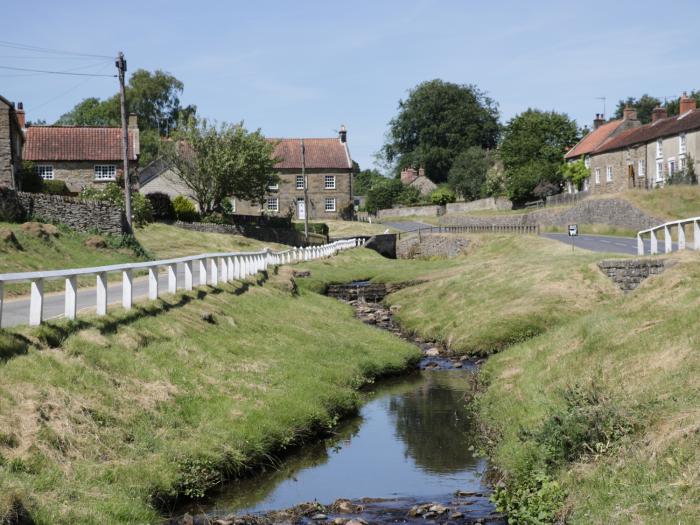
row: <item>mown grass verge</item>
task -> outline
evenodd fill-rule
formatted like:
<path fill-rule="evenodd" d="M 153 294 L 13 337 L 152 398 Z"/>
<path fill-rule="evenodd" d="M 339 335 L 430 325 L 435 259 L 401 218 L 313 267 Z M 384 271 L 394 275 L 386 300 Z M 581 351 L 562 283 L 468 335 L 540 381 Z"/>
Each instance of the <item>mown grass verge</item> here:
<path fill-rule="evenodd" d="M 0 520 L 24 508 L 36 523 L 159 523 L 163 511 L 179 496 L 199 497 L 229 478 L 237 476 L 313 435 L 331 429 L 341 416 L 357 408 L 359 388 L 380 375 L 399 372 L 417 358 L 417 349 L 387 333 L 358 323 L 348 305 L 311 293 L 292 294 L 285 269 L 285 276 L 273 276 L 265 286 L 238 283 L 169 297 L 140 306 L 129 312 L 117 311 L 104 318 L 85 318 L 77 324 L 61 323 L 2 332 L 0 343 L 8 352 L 0 363 L 0 451 Z"/>

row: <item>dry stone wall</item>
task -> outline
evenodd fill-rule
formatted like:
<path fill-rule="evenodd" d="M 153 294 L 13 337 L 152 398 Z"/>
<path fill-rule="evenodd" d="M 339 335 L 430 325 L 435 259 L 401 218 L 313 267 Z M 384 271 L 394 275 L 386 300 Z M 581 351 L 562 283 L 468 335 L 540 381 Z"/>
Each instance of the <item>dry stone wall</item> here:
<path fill-rule="evenodd" d="M 235 234 L 253 238 L 265 242 L 272 242 L 294 246 L 305 246 L 306 244 L 303 233 L 297 232 L 296 230 L 267 227 L 253 224 L 241 224 L 235 225 L 198 222 L 190 223 L 188 222 L 176 221 L 174 225 L 183 229 L 201 232 L 210 233 Z M 321 245 L 326 243 L 327 239 L 324 235 L 309 233 L 309 245 Z"/>
<path fill-rule="evenodd" d="M 651 276 L 660 274 L 670 265 L 670 261 L 663 259 L 625 259 L 621 260 L 606 260 L 598 262 L 598 267 L 606 275 L 625 292 L 631 291 L 637 288 L 642 281 Z"/>
<path fill-rule="evenodd" d="M 423 206 L 401 207 L 379 210 L 378 209 L 377 216 L 379 219 L 395 217 L 422 216 L 429 216 L 434 217 L 442 215 L 445 213 L 445 206 L 429 205 L 427 206 Z"/>
<path fill-rule="evenodd" d="M 447 235 L 433 234 L 422 234 L 419 238 L 418 234 L 414 236 L 404 237 L 397 241 L 396 250 L 396 257 L 402 259 L 411 259 L 429 257 L 454 257 L 458 255 L 469 246 L 469 240 L 462 237 L 448 234 Z"/>
<path fill-rule="evenodd" d="M 592 199 L 583 201 L 570 208 L 562 210 L 550 209 L 541 209 L 521 214 L 490 216 L 444 216 L 440 218 L 440 224 L 444 225 L 467 226 L 519 226 L 526 225 L 555 226 L 564 227 L 569 224 L 604 224 L 624 229 L 639 230 L 650 228 L 665 221 L 651 216 L 622 199 Z"/>
<path fill-rule="evenodd" d="M 513 204 L 509 199 L 502 197 L 495 198 L 491 197 L 473 201 L 449 203 L 446 206 L 447 213 L 480 211 L 485 210 L 499 210 L 497 211 L 512 210 Z"/>

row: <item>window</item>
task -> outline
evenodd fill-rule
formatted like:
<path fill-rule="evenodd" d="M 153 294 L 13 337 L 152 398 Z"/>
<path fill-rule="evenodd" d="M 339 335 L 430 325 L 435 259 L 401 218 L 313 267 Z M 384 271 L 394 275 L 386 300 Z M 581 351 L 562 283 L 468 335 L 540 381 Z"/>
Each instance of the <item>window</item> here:
<path fill-rule="evenodd" d="M 234 198 L 229 199 L 229 200 L 231 204 L 231 209 L 232 213 L 236 213 L 236 199 Z"/>
<path fill-rule="evenodd" d="M 685 156 L 683 156 L 679 158 L 679 168 L 681 172 L 684 172 L 686 170 L 687 164 Z"/>
<path fill-rule="evenodd" d="M 607 166 L 606 169 L 606 182 L 612 182 L 613 178 L 613 167 L 611 166 Z"/>
<path fill-rule="evenodd" d="M 53 166 L 49 165 L 37 165 L 36 168 L 36 173 L 44 180 L 54 180 L 54 175 Z"/>
<path fill-rule="evenodd" d="M 646 164 L 644 159 L 640 159 L 639 161 L 638 159 L 638 177 L 642 178 L 646 177 Z"/>
<path fill-rule="evenodd" d="M 267 199 L 267 210 L 272 212 L 276 212 L 279 211 L 279 199 L 275 197 L 273 197 Z"/>
<path fill-rule="evenodd" d="M 595 170 L 595 184 L 600 184 L 600 168 L 596 167 Z"/>
<path fill-rule="evenodd" d="M 590 156 L 586 156 L 585 158 L 584 156 L 584 163 L 585 167 L 590 169 Z"/>
<path fill-rule="evenodd" d="M 95 180 L 111 181 L 116 180 L 116 165 L 96 165 L 94 169 Z"/>
<path fill-rule="evenodd" d="M 325 204 L 324 208 L 325 212 L 335 212 L 336 210 L 336 199 L 334 198 L 326 198 L 325 200 Z"/>
<path fill-rule="evenodd" d="M 274 191 L 279 190 L 279 184 L 277 183 L 275 184 L 273 184 L 268 187 L 269 190 Z"/>
<path fill-rule="evenodd" d="M 297 175 L 296 178 L 296 189 L 299 190 L 303 190 L 304 188 L 304 177 L 301 175 Z"/>
<path fill-rule="evenodd" d="M 681 154 L 685 154 L 686 152 L 686 135 L 685 133 L 681 133 L 679 137 L 679 153 Z"/>
<path fill-rule="evenodd" d="M 668 160 L 668 171 L 669 179 L 673 177 L 676 171 L 676 163 L 675 158 L 672 158 Z"/>
<path fill-rule="evenodd" d="M 658 182 L 663 180 L 663 161 L 657 161 L 656 166 L 656 181 Z"/>
<path fill-rule="evenodd" d="M 663 143 L 662 139 L 658 139 L 656 143 L 656 158 L 660 158 L 663 157 Z"/>
<path fill-rule="evenodd" d="M 334 175 L 328 175 L 324 176 L 324 188 L 327 189 L 335 189 L 336 187 L 336 179 Z"/>

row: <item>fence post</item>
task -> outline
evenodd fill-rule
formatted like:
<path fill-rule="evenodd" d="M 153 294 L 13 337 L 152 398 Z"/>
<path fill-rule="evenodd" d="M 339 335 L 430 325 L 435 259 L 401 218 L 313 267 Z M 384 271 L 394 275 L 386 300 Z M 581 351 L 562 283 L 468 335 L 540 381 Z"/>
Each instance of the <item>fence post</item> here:
<path fill-rule="evenodd" d="M 650 253 L 653 255 L 658 253 L 658 241 L 656 233 L 656 231 L 652 229 L 650 233 L 651 248 Z"/>
<path fill-rule="evenodd" d="M 683 223 L 678 223 L 678 249 L 681 250 L 685 250 L 686 248 L 686 244 L 685 227 Z"/>
<path fill-rule="evenodd" d="M 697 220 L 693 220 L 693 237 L 694 249 L 696 250 L 700 250 L 700 226 Z"/>
<path fill-rule="evenodd" d="M 228 282 L 228 269 L 226 261 L 224 257 L 219 257 L 218 259 L 219 265 L 219 269 L 220 279 L 222 283 L 224 283 Z"/>
<path fill-rule="evenodd" d="M 670 253 L 672 250 L 672 241 L 671 230 L 669 226 L 664 226 L 664 243 L 665 253 Z"/>
<path fill-rule="evenodd" d="M 198 259 L 198 281 L 200 286 L 205 286 L 208 280 L 207 277 L 207 258 Z"/>
<path fill-rule="evenodd" d="M 65 291 L 64 314 L 66 318 L 72 320 L 76 318 L 77 306 L 77 276 L 73 275 L 67 277 L 65 280 Z"/>
<path fill-rule="evenodd" d="M 235 279 L 235 272 L 233 258 L 232 256 L 227 256 L 226 259 L 228 270 L 228 281 L 231 281 Z"/>
<path fill-rule="evenodd" d="M 0 282 L 0 328 L 2 328 L 2 315 L 3 311 L 4 293 L 4 287 L 3 282 Z"/>
<path fill-rule="evenodd" d="M 35 326 L 40 325 L 43 319 L 43 279 L 37 279 L 31 281 L 29 324 L 31 326 Z"/>
<path fill-rule="evenodd" d="M 158 298 L 158 290 L 159 286 L 158 277 L 158 266 L 152 266 L 148 268 L 148 282 L 149 288 L 148 293 L 148 297 L 150 300 L 154 300 Z"/>
<path fill-rule="evenodd" d="M 127 309 L 131 309 L 133 300 L 133 275 L 131 269 L 125 269 L 122 273 L 122 304 L 123 308 Z"/>
<path fill-rule="evenodd" d="M 193 268 L 192 261 L 186 261 L 184 264 L 184 279 L 185 283 L 184 283 L 186 291 L 191 291 L 193 288 Z"/>
<path fill-rule="evenodd" d="M 176 273 L 176 264 L 167 264 L 168 286 L 168 292 L 173 294 L 176 293 L 177 288 Z"/>
<path fill-rule="evenodd" d="M 219 280 L 216 256 L 209 259 L 210 267 L 210 282 L 212 286 L 217 286 Z"/>
<path fill-rule="evenodd" d="M 643 256 L 644 254 L 644 243 L 641 234 L 638 233 L 637 238 L 637 249 L 638 255 Z"/>
<path fill-rule="evenodd" d="M 96 276 L 96 312 L 98 316 L 106 315 L 107 311 L 108 296 L 107 285 L 107 272 L 99 272 Z"/>

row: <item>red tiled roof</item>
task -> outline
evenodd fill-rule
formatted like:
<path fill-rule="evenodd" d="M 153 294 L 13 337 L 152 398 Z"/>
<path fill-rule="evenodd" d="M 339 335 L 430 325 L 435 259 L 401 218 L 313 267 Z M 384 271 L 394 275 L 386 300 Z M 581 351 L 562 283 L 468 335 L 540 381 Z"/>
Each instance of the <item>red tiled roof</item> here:
<path fill-rule="evenodd" d="M 565 156 L 566 159 L 574 158 L 592 153 L 597 148 L 615 132 L 623 121 L 624 120 L 620 119 L 604 123 L 596 129 L 589 133 L 578 142 Z"/>
<path fill-rule="evenodd" d="M 700 129 L 700 109 L 696 109 L 679 116 L 673 116 L 650 123 L 640 127 L 628 130 L 606 141 L 595 150 L 595 153 L 601 153 L 630 146 L 641 143 L 650 142 L 666 136 L 679 134 L 679 133 L 696 129 Z"/>
<path fill-rule="evenodd" d="M 31 161 L 119 161 L 122 157 L 122 136 L 120 128 L 97 127 L 47 126 L 30 126 L 26 131 L 26 138 L 23 151 L 23 159 Z M 137 160 L 134 151 L 134 135 L 133 130 L 129 130 L 129 160 Z"/>
<path fill-rule="evenodd" d="M 310 139 L 304 138 L 306 168 L 313 169 L 352 169 L 352 164 L 344 144 L 337 138 L 330 138 Z M 268 139 L 277 143 L 275 147 L 274 156 L 281 159 L 276 167 L 280 169 L 301 169 L 301 139 Z"/>

